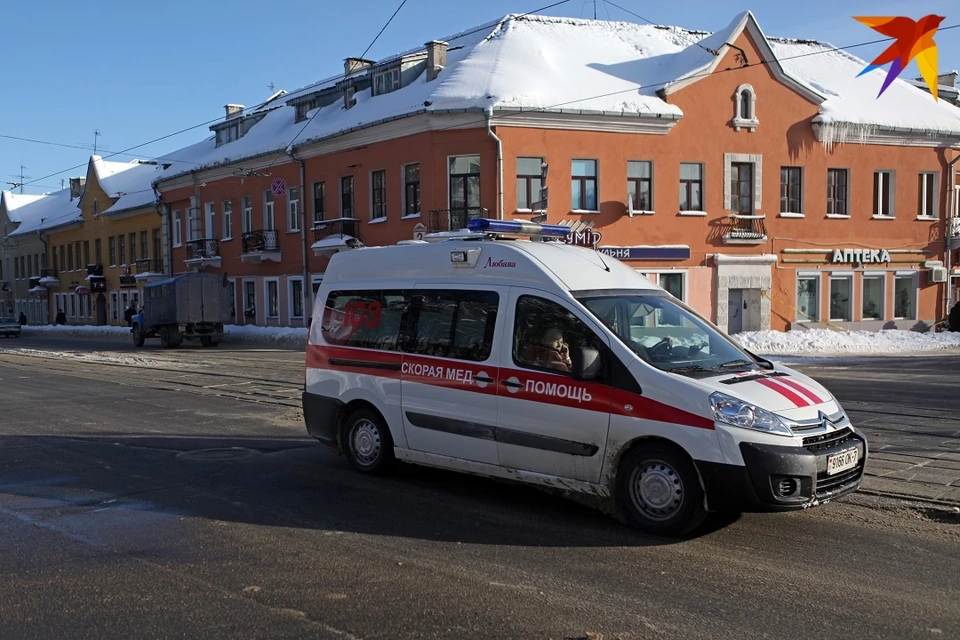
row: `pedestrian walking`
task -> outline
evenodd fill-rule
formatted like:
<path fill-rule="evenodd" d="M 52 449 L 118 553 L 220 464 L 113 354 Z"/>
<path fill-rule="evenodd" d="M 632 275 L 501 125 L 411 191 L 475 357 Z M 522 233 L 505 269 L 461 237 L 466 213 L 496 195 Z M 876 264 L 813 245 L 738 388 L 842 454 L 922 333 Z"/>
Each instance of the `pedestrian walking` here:
<path fill-rule="evenodd" d="M 960 299 L 955 305 L 954 305 L 949 314 L 948 321 L 948 325 L 951 332 L 960 332 Z"/>
<path fill-rule="evenodd" d="M 18 321 L 21 326 L 27 324 L 27 318 L 24 312 L 21 311 Z"/>

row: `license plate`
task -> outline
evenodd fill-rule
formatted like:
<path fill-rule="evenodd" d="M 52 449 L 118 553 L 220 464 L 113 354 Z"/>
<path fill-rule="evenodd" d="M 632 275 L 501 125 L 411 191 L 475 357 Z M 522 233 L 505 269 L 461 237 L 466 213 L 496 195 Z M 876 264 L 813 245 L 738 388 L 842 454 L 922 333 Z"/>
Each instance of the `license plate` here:
<path fill-rule="evenodd" d="M 859 449 L 851 449 L 828 457 L 827 462 L 827 475 L 832 475 L 847 470 L 856 466 L 859 459 Z"/>

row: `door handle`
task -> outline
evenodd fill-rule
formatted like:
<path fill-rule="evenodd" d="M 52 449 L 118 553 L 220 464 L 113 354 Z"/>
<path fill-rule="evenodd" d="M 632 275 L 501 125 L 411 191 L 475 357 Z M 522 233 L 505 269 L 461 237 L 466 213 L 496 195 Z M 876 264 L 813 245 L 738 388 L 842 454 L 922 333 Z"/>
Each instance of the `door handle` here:
<path fill-rule="evenodd" d="M 473 379 L 480 382 L 486 383 L 490 383 L 494 382 L 494 379 L 489 377 L 483 376 L 475 376 Z"/>
<path fill-rule="evenodd" d="M 512 382 L 508 380 L 503 380 L 501 384 L 509 388 L 513 388 L 518 389 L 522 387 L 522 384 L 518 382 Z"/>

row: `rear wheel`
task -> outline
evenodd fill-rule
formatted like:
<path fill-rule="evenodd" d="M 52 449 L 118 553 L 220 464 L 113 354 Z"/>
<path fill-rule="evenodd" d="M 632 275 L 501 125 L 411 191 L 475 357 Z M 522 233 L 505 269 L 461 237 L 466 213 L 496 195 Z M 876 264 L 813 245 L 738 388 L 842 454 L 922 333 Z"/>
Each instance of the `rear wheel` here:
<path fill-rule="evenodd" d="M 617 477 L 617 501 L 621 511 L 631 525 L 653 533 L 668 535 L 680 535 L 690 532 L 701 524 L 706 515 L 703 492 L 696 469 L 687 457 L 672 447 L 658 443 L 638 446 L 626 454 L 620 465 Z"/>
<path fill-rule="evenodd" d="M 204 347 L 212 347 L 216 345 L 216 344 L 211 336 L 202 335 L 200 338 L 201 345 Z"/>
<path fill-rule="evenodd" d="M 341 435 L 342 448 L 350 464 L 360 472 L 371 474 L 382 474 L 388 471 L 394 461 L 394 455 L 392 437 L 382 417 L 376 411 L 365 408 L 356 410 L 349 414 L 343 424 Z"/>
<path fill-rule="evenodd" d="M 161 327 L 158 331 L 161 345 L 164 349 L 171 347 L 169 333 L 167 327 Z"/>
<path fill-rule="evenodd" d="M 134 345 L 138 347 L 142 347 L 145 342 L 145 338 L 140 329 L 139 325 L 134 325 L 132 331 L 132 338 Z"/>

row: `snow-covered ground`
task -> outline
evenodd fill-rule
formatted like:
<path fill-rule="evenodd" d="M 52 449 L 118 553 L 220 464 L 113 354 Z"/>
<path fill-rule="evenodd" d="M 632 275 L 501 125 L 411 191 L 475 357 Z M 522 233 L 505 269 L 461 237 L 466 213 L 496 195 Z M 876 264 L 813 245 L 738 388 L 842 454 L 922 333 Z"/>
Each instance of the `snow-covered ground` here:
<path fill-rule="evenodd" d="M 734 339 L 745 348 L 758 355 L 787 356 L 877 355 L 923 353 L 956 350 L 960 353 L 960 333 L 941 333 L 929 332 L 925 333 L 897 330 L 888 330 L 876 332 L 862 331 L 838 331 L 826 329 L 812 329 L 786 332 L 772 331 L 745 332 L 734 335 Z"/>
<path fill-rule="evenodd" d="M 306 342 L 306 328 L 265 327 L 251 326 L 227 325 L 225 329 L 225 342 L 233 342 L 265 344 L 272 344 L 278 346 L 303 347 Z M 45 335 L 84 338 L 123 338 L 130 339 L 130 328 L 123 326 L 59 325 L 45 325 L 41 326 L 23 326 L 22 333 L 24 337 L 39 335 Z"/>

